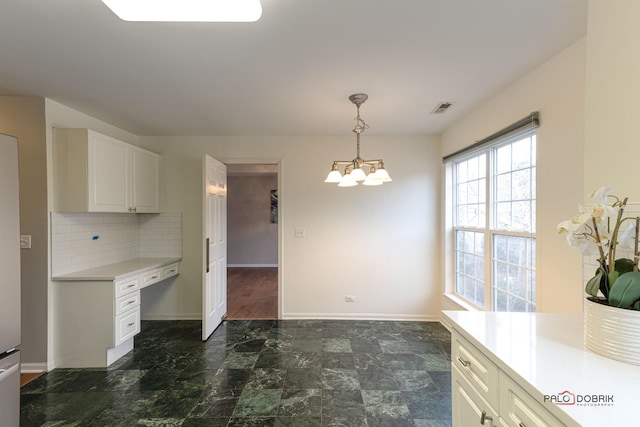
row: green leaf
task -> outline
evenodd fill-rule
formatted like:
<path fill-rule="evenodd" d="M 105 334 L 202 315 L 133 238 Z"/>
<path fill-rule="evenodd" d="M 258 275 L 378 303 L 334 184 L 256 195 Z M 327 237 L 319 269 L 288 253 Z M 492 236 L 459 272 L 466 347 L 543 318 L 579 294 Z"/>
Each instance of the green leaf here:
<path fill-rule="evenodd" d="M 613 286 L 615 282 L 620 275 L 617 271 L 613 271 L 608 274 L 608 283 L 609 289 Z"/>
<path fill-rule="evenodd" d="M 603 276 L 603 273 L 601 269 L 597 269 L 595 276 L 590 279 L 587 283 L 585 287 L 585 289 L 586 293 L 596 298 L 600 287 L 600 282 Z"/>
<path fill-rule="evenodd" d="M 622 308 L 625 308 L 630 306 L 640 299 L 640 272 L 630 272 L 622 275 L 617 279 L 615 285 L 610 288 L 608 301 L 610 305 Z"/>
<path fill-rule="evenodd" d="M 632 272 L 633 270 L 634 262 L 630 259 L 625 258 L 621 258 L 616 260 L 614 266 L 614 270 L 618 272 L 621 275 L 628 272 Z"/>

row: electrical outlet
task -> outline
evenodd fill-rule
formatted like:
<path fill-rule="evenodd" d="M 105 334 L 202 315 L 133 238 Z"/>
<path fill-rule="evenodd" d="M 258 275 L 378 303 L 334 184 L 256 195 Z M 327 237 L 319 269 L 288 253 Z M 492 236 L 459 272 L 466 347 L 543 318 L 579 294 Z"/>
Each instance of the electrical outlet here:
<path fill-rule="evenodd" d="M 31 235 L 20 235 L 20 248 L 26 249 L 30 249 L 31 247 Z"/>
<path fill-rule="evenodd" d="M 296 228 L 295 231 L 295 237 L 298 238 L 304 238 L 306 237 L 306 233 L 304 228 Z"/>
<path fill-rule="evenodd" d="M 346 295 L 345 298 L 345 302 L 352 303 L 356 302 L 356 300 L 355 296 L 350 295 Z"/>

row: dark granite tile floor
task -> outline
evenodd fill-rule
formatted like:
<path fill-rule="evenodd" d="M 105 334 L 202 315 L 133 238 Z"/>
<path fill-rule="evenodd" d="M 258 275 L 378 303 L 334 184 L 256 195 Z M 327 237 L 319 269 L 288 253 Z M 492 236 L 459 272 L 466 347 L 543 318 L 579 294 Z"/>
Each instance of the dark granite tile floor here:
<path fill-rule="evenodd" d="M 318 320 L 287 320 L 283 321 L 225 321 L 205 343 L 200 340 L 200 321 L 142 321 L 142 332 L 136 337 L 134 350 L 107 369 L 56 369 L 21 388 L 21 426 L 69 427 L 74 426 L 161 426 L 166 427 L 265 426 L 399 426 L 438 427 L 451 425 L 450 352 L 450 334 L 438 323 L 415 322 Z"/>

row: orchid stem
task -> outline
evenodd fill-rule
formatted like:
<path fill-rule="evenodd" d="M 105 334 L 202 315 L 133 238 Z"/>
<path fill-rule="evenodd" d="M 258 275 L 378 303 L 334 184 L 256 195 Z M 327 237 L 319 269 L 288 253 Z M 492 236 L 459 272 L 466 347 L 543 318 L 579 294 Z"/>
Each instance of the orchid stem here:
<path fill-rule="evenodd" d="M 597 246 L 600 253 L 601 264 L 606 268 L 607 267 L 606 263 L 606 259 L 604 251 L 602 247 L 601 240 L 596 221 L 595 217 L 592 217 L 592 219 Z"/>
<path fill-rule="evenodd" d="M 638 246 L 639 242 L 638 242 L 640 230 L 639 231 L 640 223 L 640 217 L 636 217 L 635 231 L 634 252 L 634 259 L 633 270 L 634 272 L 638 272 Z"/>
<path fill-rule="evenodd" d="M 619 210 L 615 228 L 614 229 L 609 246 L 609 259 L 608 257 L 609 265 L 609 272 L 614 271 L 615 265 L 615 249 L 617 246 L 617 241 L 619 229 L 620 228 L 622 215 L 628 200 L 628 197 L 623 200 Z"/>

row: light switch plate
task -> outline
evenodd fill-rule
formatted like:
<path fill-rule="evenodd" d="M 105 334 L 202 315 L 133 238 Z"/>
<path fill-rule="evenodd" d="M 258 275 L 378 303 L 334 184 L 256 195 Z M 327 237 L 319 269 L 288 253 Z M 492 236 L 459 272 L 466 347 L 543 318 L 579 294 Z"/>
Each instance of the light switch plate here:
<path fill-rule="evenodd" d="M 21 235 L 20 238 L 20 248 L 23 249 L 30 249 L 31 247 L 31 235 Z"/>

